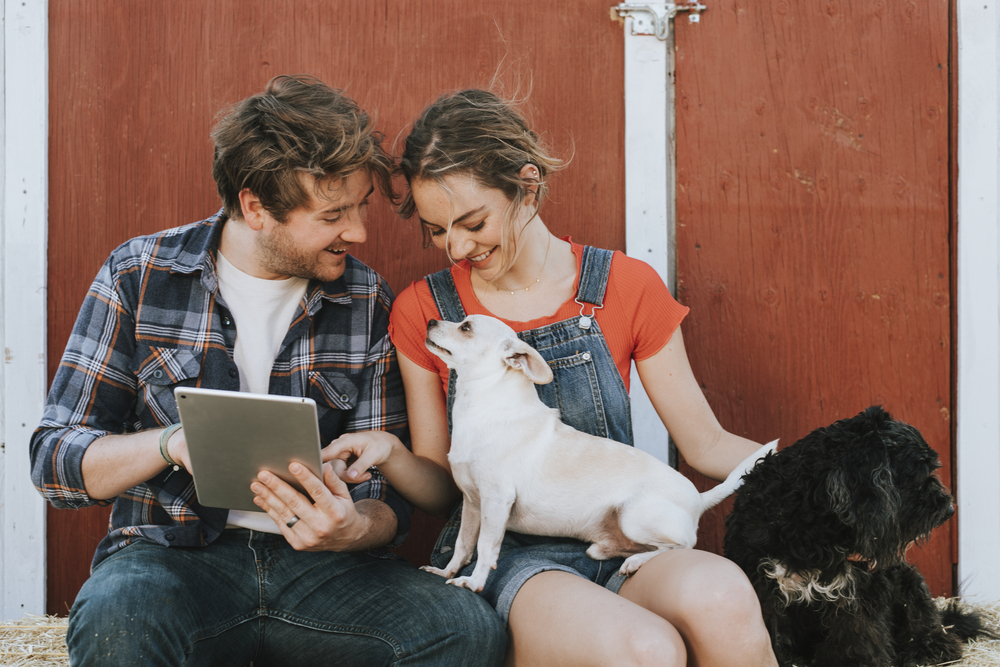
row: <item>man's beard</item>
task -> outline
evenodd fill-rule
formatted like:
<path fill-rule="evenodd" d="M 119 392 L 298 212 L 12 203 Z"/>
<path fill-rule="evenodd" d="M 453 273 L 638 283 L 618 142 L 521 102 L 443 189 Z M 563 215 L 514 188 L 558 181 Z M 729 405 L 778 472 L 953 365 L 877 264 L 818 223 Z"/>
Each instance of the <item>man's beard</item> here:
<path fill-rule="evenodd" d="M 255 242 L 258 259 L 267 270 L 276 274 L 326 282 L 334 280 L 340 276 L 342 272 L 334 273 L 335 269 L 331 267 L 326 269 L 327 275 L 321 274 L 316 257 L 308 256 L 297 248 L 280 224 L 270 236 L 256 235 Z"/>

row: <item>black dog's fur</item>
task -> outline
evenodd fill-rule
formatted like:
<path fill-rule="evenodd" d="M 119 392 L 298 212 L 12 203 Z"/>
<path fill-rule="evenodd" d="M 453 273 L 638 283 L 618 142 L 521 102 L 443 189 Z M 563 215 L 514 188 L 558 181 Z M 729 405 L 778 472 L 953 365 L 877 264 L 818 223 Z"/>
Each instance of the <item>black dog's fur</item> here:
<path fill-rule="evenodd" d="M 725 553 L 746 572 L 757 592 L 780 666 L 819 667 L 909 667 L 959 660 L 967 639 L 986 633 L 980 616 L 953 603 L 939 612 L 920 573 L 905 561 L 905 550 L 954 515 L 952 498 L 934 472 L 940 465 L 937 456 L 914 427 L 895 420 L 876 405 L 854 417 L 817 430 L 786 449 L 766 457 L 747 475 L 726 523 Z"/>

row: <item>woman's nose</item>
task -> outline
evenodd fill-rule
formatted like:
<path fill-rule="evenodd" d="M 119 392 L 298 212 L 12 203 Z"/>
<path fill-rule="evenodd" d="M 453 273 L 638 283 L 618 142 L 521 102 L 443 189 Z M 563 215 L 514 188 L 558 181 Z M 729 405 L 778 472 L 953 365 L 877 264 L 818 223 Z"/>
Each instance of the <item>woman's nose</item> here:
<path fill-rule="evenodd" d="M 475 243 L 468 235 L 454 229 L 450 234 L 449 245 L 449 253 L 452 259 L 459 260 L 466 258 L 469 253 L 474 249 Z"/>

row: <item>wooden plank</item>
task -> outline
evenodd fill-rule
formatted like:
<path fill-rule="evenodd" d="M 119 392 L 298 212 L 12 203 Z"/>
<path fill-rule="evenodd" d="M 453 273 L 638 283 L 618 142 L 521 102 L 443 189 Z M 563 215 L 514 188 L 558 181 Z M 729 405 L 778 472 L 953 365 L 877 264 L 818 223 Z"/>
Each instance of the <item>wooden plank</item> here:
<path fill-rule="evenodd" d="M 623 117 L 623 52 L 621 26 L 609 19 L 607 0 L 580 0 L 572 5 L 512 0 L 371 3 L 365 0 L 178 0 L 174 2 L 118 2 L 111 0 L 50 0 L 51 68 L 49 310 L 49 371 L 53 373 L 87 287 L 111 249 L 129 237 L 204 218 L 220 206 L 210 172 L 210 127 L 219 109 L 261 89 L 270 77 L 280 73 L 309 73 L 346 90 L 365 108 L 375 111 L 390 147 L 402 140 L 408 123 L 441 93 L 463 87 L 489 87 L 495 76 L 509 94 L 528 96 L 523 108 L 557 153 L 573 157 L 570 168 L 556 177 L 543 217 L 554 232 L 594 245 L 624 250 Z M 376 202 L 369 217 L 369 241 L 356 254 L 386 276 L 395 291 L 448 263 L 438 251 L 421 249 L 421 235 L 414 221 L 400 221 L 383 202 Z M 52 554 L 60 553 L 59 571 L 50 571 L 49 611 L 64 613 L 83 579 L 95 542 L 105 531 L 106 509 L 81 513 L 51 511 L 49 541 Z M 430 542 L 416 539 L 407 556 L 424 563 Z"/>
<path fill-rule="evenodd" d="M 780 436 L 787 445 L 817 427 L 854 415 L 869 404 L 882 404 L 897 417 L 916 426 L 942 456 L 942 479 L 951 479 L 951 373 L 949 215 L 949 3 L 857 3 L 838 0 L 821 3 L 735 0 L 711 5 L 696 26 L 677 22 L 678 221 L 678 295 L 693 310 L 684 330 L 693 367 L 724 427 L 761 442 Z M 939 528 L 914 558 L 937 595 L 952 591 L 950 545 L 953 522 Z M 721 546 L 725 506 L 702 519 L 701 544 L 711 550 Z"/>
<path fill-rule="evenodd" d="M 45 296 L 47 179 L 47 7 L 45 1 L 25 2 L 7 0 L 3 5 L 4 30 L 0 42 L 4 55 L 3 110 L 0 114 L 0 134 L 3 144 L 3 182 L 0 251 L 2 258 L 0 318 L 4 356 L 0 371 L 0 506 L 0 597 L 0 618 L 20 618 L 27 613 L 42 614 L 45 608 L 45 504 L 30 482 L 28 441 L 41 415 L 46 388 L 45 357 Z"/>
<path fill-rule="evenodd" d="M 1000 70 L 1000 16 L 995 3 L 958 2 L 958 111 L 958 312 L 958 426 L 957 431 L 958 453 L 959 512 L 958 577 L 964 593 L 985 602 L 1000 599 L 1000 572 L 996 566 L 1000 545 L 1000 394 L 1000 280 L 1000 199 L 996 190 L 1000 175 L 1000 87 L 996 73 Z"/>

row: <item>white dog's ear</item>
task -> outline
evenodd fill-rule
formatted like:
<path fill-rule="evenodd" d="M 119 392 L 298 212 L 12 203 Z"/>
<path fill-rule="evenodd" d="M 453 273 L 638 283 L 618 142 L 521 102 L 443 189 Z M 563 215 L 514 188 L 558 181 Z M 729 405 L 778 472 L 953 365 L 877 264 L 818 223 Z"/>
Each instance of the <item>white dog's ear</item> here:
<path fill-rule="evenodd" d="M 507 366 L 514 369 L 521 370 L 534 384 L 546 384 L 552 381 L 553 377 L 552 371 L 542 356 L 533 348 L 525 342 L 518 339 L 504 343 L 504 360 Z"/>

